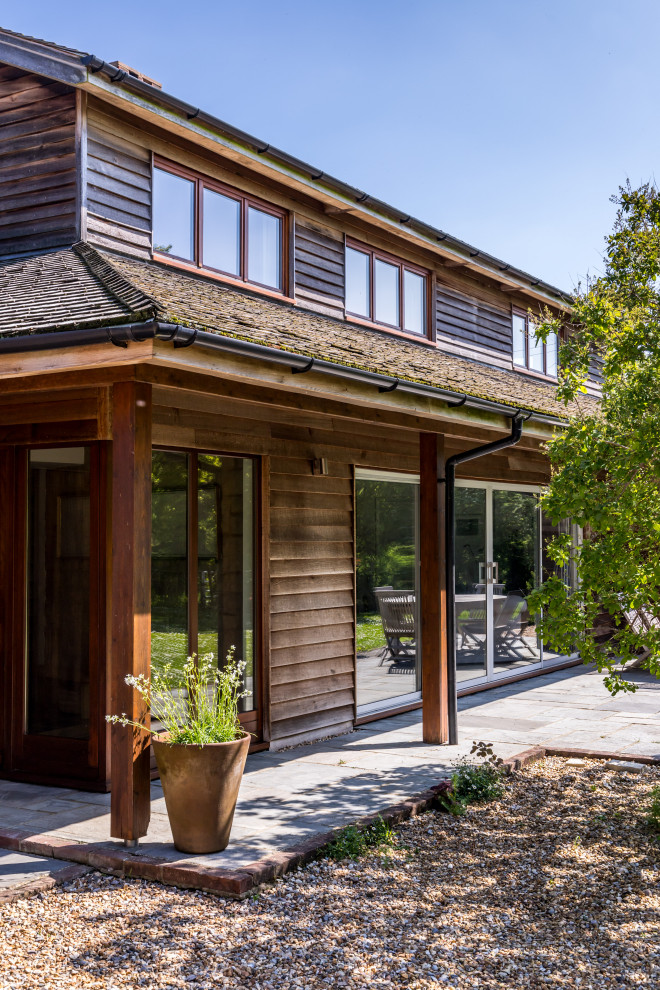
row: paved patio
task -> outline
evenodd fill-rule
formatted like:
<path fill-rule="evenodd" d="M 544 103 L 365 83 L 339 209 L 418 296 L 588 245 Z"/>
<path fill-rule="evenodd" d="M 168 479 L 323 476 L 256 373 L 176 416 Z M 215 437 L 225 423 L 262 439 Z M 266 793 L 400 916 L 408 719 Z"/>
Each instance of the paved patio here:
<path fill-rule="evenodd" d="M 317 835 L 397 804 L 429 788 L 451 773 L 453 760 L 469 750 L 472 739 L 491 741 L 503 759 L 535 746 L 660 757 L 660 682 L 643 672 L 631 671 L 627 676 L 638 685 L 638 692 L 612 698 L 602 685 L 602 675 L 578 666 L 459 699 L 460 746 L 433 747 L 421 742 L 421 712 L 417 711 L 366 724 L 349 734 L 291 750 L 250 755 L 241 789 L 230 845 L 224 852 L 210 856 L 188 856 L 174 851 L 160 784 L 153 784 L 150 833 L 129 854 L 120 842 L 109 839 L 109 795 L 0 781 L 0 844 L 28 851 L 45 851 L 52 844 L 58 856 L 86 861 L 78 844 L 94 844 L 98 865 L 103 865 L 103 851 L 111 857 L 128 856 L 135 867 L 154 861 L 202 871 L 241 871 L 258 861 L 307 845 Z"/>

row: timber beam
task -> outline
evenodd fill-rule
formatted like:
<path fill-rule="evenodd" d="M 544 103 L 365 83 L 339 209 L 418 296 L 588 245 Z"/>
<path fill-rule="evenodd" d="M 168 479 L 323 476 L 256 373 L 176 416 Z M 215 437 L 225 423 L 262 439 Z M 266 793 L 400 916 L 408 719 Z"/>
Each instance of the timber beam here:
<path fill-rule="evenodd" d="M 148 727 L 149 715 L 136 691 L 125 683 L 126 674 L 150 676 L 151 601 L 151 385 L 126 381 L 112 386 L 112 446 L 110 568 L 111 608 L 110 623 L 110 701 L 112 714 L 126 713 L 131 720 L 142 722 Z M 146 835 L 150 817 L 150 768 L 148 731 L 113 725 L 111 735 L 111 835 L 131 843 Z"/>

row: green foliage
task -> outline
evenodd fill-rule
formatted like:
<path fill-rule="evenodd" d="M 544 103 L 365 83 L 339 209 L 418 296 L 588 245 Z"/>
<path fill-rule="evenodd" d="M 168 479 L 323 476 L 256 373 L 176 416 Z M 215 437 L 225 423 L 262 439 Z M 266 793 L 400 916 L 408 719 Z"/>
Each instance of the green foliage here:
<path fill-rule="evenodd" d="M 413 486 L 396 482 L 360 480 L 356 483 L 356 585 L 358 614 L 377 612 L 377 602 L 372 590 L 376 587 L 391 586 L 396 589 L 413 589 L 415 581 L 415 491 Z"/>
<path fill-rule="evenodd" d="M 364 854 L 368 849 L 386 846 L 393 846 L 396 842 L 396 836 L 391 827 L 383 820 L 381 816 L 377 816 L 372 823 L 363 827 L 350 825 L 340 830 L 332 842 L 323 850 L 322 854 L 336 861 L 344 859 L 355 859 Z"/>
<path fill-rule="evenodd" d="M 242 735 L 238 714 L 239 699 L 244 696 L 241 691 L 244 663 L 235 660 L 232 647 L 223 667 L 219 668 L 212 653 L 200 658 L 189 656 L 181 666 L 166 661 L 161 667 L 153 667 L 150 681 L 142 675 L 126 675 L 125 682 L 136 690 L 142 699 L 145 713 L 150 712 L 152 722 L 159 723 L 168 734 L 170 743 L 197 745 L 231 741 Z M 106 720 L 113 724 L 130 725 L 139 729 L 144 728 L 144 721 L 134 721 L 123 715 L 107 715 Z"/>
<path fill-rule="evenodd" d="M 649 831 L 660 837 L 660 786 L 657 786 L 652 789 L 650 797 L 651 799 L 647 812 L 646 823 Z"/>
<path fill-rule="evenodd" d="M 575 592 L 555 574 L 529 598 L 529 611 L 543 613 L 542 636 L 558 650 L 568 653 L 578 647 L 585 663 L 596 663 L 611 693 L 635 688 L 621 677 L 619 665 L 642 655 L 645 668 L 660 676 L 660 353 L 660 195 L 654 185 L 646 184 L 637 189 L 622 187 L 614 200 L 619 206 L 612 234 L 607 238 L 604 273 L 574 294 L 570 326 L 560 349 L 560 397 L 578 407 L 567 429 L 557 432 L 547 447 L 553 467 L 552 481 L 542 500 L 544 510 L 554 523 L 569 516 L 585 530 L 582 543 L 564 534 L 549 545 L 548 554 L 558 565 L 573 564 L 578 580 Z M 583 396 L 589 367 L 595 354 L 602 362 L 603 398 L 599 410 L 585 404 Z M 609 613 L 617 630 L 614 642 L 598 642 L 595 632 L 602 612 Z M 563 321 L 548 319 L 537 331 L 542 338 L 559 329 Z M 625 613 L 642 609 L 645 620 L 632 629 L 625 622 Z"/>
<path fill-rule="evenodd" d="M 497 800 L 504 794 L 504 771 L 501 759 L 495 755 L 492 745 L 481 741 L 474 741 L 469 756 L 475 756 L 482 762 L 476 763 L 467 758 L 463 758 L 457 761 L 455 771 L 447 785 L 437 796 L 442 808 L 452 814 L 461 815 L 469 804 L 482 804 Z"/>

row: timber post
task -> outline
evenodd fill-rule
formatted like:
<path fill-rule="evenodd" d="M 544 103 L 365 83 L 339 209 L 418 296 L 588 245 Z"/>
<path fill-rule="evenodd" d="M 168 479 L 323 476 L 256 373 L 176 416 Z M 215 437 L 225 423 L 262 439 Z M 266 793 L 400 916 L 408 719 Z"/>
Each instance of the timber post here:
<path fill-rule="evenodd" d="M 448 713 L 448 677 L 446 565 L 444 466 L 445 462 L 444 437 L 429 433 L 420 433 L 420 612 L 422 653 L 423 729 L 423 741 L 432 744 L 440 744 L 449 742 Z"/>
<path fill-rule="evenodd" d="M 149 676 L 151 639 L 151 438 L 152 405 L 151 385 L 140 382 L 119 382 L 112 385 L 112 412 L 111 551 L 110 696 L 112 714 L 126 713 L 129 718 L 140 721 L 144 716 L 142 700 L 134 689 L 125 684 L 126 674 Z M 136 729 L 114 725 L 111 732 L 111 835 L 132 844 L 147 833 L 150 816 L 150 779 L 149 734 Z"/>

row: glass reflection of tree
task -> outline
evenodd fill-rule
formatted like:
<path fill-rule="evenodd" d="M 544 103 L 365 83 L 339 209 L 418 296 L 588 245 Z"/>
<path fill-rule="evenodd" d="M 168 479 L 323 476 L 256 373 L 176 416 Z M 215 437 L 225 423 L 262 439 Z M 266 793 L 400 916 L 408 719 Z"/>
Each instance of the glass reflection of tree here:
<path fill-rule="evenodd" d="M 389 481 L 363 481 L 356 482 L 356 505 L 357 613 L 362 614 L 377 611 L 377 602 L 372 590 L 376 587 L 391 585 L 396 589 L 411 590 L 415 588 L 415 486 Z"/>
<path fill-rule="evenodd" d="M 182 663 L 188 653 L 187 520 L 188 459 L 185 453 L 166 451 L 153 451 L 152 465 L 152 664 L 161 665 L 166 662 Z"/>
<path fill-rule="evenodd" d="M 501 490 L 495 490 L 493 494 L 493 560 L 499 563 L 499 582 L 503 584 L 507 592 L 520 591 L 525 598 L 537 584 L 538 550 L 538 528 L 539 524 L 538 511 L 538 498 L 535 494 Z"/>
<path fill-rule="evenodd" d="M 456 575 L 455 588 L 457 593 L 473 593 L 480 580 L 479 573 L 479 563 L 485 561 L 485 491 L 481 489 L 465 488 L 455 488 L 455 571 Z"/>

